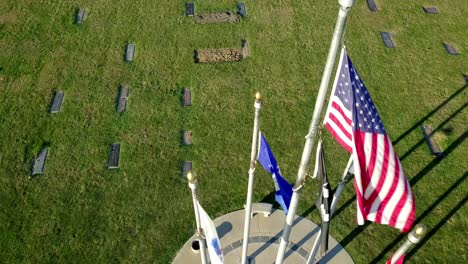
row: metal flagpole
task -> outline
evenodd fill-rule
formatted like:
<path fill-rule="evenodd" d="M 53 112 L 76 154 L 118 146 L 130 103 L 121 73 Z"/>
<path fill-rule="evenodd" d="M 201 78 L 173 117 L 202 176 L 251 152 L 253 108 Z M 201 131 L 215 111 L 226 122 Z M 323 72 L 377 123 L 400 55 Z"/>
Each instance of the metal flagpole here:
<path fill-rule="evenodd" d="M 197 231 L 197 239 L 199 243 L 201 263 L 206 264 L 207 262 L 205 247 L 205 240 L 203 236 L 203 231 L 201 227 L 200 221 L 200 217 L 198 205 L 198 200 L 196 191 L 198 183 L 197 179 L 195 175 L 194 176 L 190 170 L 187 174 L 187 177 L 192 194 L 194 209 L 196 221 Z"/>
<path fill-rule="evenodd" d="M 252 202 L 253 190 L 254 180 L 254 176 L 256 161 L 257 146 L 257 142 L 259 135 L 259 113 L 262 106 L 262 99 L 260 93 L 256 92 L 256 99 L 254 104 L 255 112 L 253 134 L 252 140 L 251 157 L 249 175 L 248 188 L 245 209 L 245 217 L 243 238 L 242 251 L 242 258 L 241 263 L 246 264 L 247 262 L 248 241 L 250 229 L 251 210 Z"/>
<path fill-rule="evenodd" d="M 395 264 L 406 251 L 413 245 L 418 243 L 426 233 L 426 228 L 423 224 L 419 224 L 415 226 L 415 228 L 408 235 L 407 241 L 392 255 L 390 264 Z"/>
<path fill-rule="evenodd" d="M 353 164 L 353 160 L 351 156 L 343 173 L 341 182 L 339 184 L 336 191 L 333 196 L 332 203 L 330 209 L 330 222 L 331 220 L 333 215 L 336 209 L 337 204 L 340 197 L 343 191 L 345 185 L 351 178 L 353 174 L 352 168 Z M 321 243 L 321 229 L 320 229 L 317 234 L 315 241 L 308 259 L 306 263 L 310 264 L 314 263 L 315 257 L 316 254 Z"/>
<path fill-rule="evenodd" d="M 349 11 L 354 4 L 354 0 L 338 0 L 340 8 L 336 24 L 327 59 L 319 90 L 311 122 L 304 147 L 300 164 L 297 175 L 296 181 L 287 216 L 285 226 L 283 230 L 279 248 L 276 259 L 276 264 L 281 264 L 283 261 L 285 252 L 287 247 L 296 211 L 306 173 L 309 166 L 312 149 L 317 132 L 324 103 L 327 92 L 330 79 L 340 41 L 343 35 L 344 29 Z"/>

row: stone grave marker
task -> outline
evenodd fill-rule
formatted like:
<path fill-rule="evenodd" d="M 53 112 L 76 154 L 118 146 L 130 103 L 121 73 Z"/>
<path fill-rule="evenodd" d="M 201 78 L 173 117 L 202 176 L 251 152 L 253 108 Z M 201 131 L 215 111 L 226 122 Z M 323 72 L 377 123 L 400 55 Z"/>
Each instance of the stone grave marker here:
<path fill-rule="evenodd" d="M 449 55 L 459 55 L 459 53 L 457 49 L 452 45 L 448 43 L 444 43 L 444 46 L 446 50 Z"/>
<path fill-rule="evenodd" d="M 192 95 L 191 90 L 187 88 L 183 88 L 182 93 L 182 103 L 184 107 L 193 105 L 192 104 Z"/>
<path fill-rule="evenodd" d="M 189 130 L 185 130 L 183 136 L 183 144 L 186 145 L 192 145 L 193 132 Z"/>
<path fill-rule="evenodd" d="M 129 93 L 129 87 L 122 85 L 121 85 L 119 89 L 119 94 L 117 104 L 117 112 L 121 113 L 126 111 Z"/>
<path fill-rule="evenodd" d="M 432 155 L 435 157 L 442 157 L 443 155 L 443 153 L 438 145 L 436 140 L 433 136 L 433 131 L 431 126 L 426 126 L 422 125 L 421 127 L 425 138 L 430 150 Z"/>
<path fill-rule="evenodd" d="M 113 143 L 112 145 L 111 143 L 110 156 L 109 154 L 108 167 L 110 169 L 115 169 L 119 168 L 120 152 L 120 143 Z"/>
<path fill-rule="evenodd" d="M 246 7 L 244 2 L 238 2 L 237 4 L 238 12 L 241 17 L 245 17 L 247 14 Z"/>
<path fill-rule="evenodd" d="M 374 0 L 367 0 L 367 5 L 369 9 L 373 12 L 379 11 L 378 10 L 378 8 Z"/>
<path fill-rule="evenodd" d="M 191 2 L 189 2 L 185 4 L 186 10 L 185 12 L 186 16 L 194 16 L 195 12 L 195 4 Z"/>
<path fill-rule="evenodd" d="M 57 91 L 54 96 L 50 107 L 50 113 L 56 113 L 60 111 L 61 107 L 64 97 L 64 92 L 62 91 Z"/>
<path fill-rule="evenodd" d="M 245 58 L 249 56 L 249 50 L 248 43 L 246 39 L 242 39 L 241 45 L 242 51 L 242 57 Z"/>
<path fill-rule="evenodd" d="M 438 13 L 438 9 L 435 7 L 423 7 L 424 12 L 428 14 L 436 14 Z"/>
<path fill-rule="evenodd" d="M 395 46 L 393 42 L 392 37 L 390 32 L 380 32 L 381 34 L 381 36 L 385 46 L 388 48 L 395 48 Z"/>
<path fill-rule="evenodd" d="M 134 43 L 130 43 L 128 44 L 127 44 L 125 52 L 125 61 L 130 62 L 134 60 L 135 52 L 136 47 Z"/>
<path fill-rule="evenodd" d="M 182 172 L 184 178 L 186 177 L 188 172 L 191 171 L 192 171 L 193 167 L 192 161 L 184 161 L 183 165 Z"/>
<path fill-rule="evenodd" d="M 75 24 L 79 24 L 78 25 L 83 23 L 86 18 L 87 13 L 85 9 L 83 8 L 79 8 L 76 13 L 75 20 Z"/>
<path fill-rule="evenodd" d="M 32 172 L 33 177 L 35 175 L 42 174 L 44 173 L 45 165 L 47 159 L 48 153 L 48 148 L 42 148 L 39 152 L 35 160 L 34 161 Z"/>

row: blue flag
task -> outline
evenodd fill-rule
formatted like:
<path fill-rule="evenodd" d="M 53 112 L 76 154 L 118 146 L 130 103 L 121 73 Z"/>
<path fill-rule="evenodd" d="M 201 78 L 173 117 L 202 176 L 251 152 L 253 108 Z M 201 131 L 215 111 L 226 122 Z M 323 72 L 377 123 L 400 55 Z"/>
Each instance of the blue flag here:
<path fill-rule="evenodd" d="M 278 164 L 266 140 L 260 132 L 260 136 L 257 161 L 258 160 L 265 170 L 271 174 L 274 182 L 275 188 L 275 199 L 281 206 L 287 215 L 293 191 L 291 186 L 281 175 Z"/>

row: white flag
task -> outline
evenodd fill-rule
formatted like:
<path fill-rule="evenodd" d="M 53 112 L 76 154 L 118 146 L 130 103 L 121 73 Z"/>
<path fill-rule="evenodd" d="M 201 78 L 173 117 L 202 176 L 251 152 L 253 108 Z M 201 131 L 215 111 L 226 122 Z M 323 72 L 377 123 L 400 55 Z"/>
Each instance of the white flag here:
<path fill-rule="evenodd" d="M 208 249 L 209 256 L 210 258 L 211 264 L 223 264 L 224 262 L 221 246 L 216 229 L 216 227 L 214 223 L 199 203 L 198 202 L 198 206 L 200 215 L 200 224 L 206 238 Z"/>

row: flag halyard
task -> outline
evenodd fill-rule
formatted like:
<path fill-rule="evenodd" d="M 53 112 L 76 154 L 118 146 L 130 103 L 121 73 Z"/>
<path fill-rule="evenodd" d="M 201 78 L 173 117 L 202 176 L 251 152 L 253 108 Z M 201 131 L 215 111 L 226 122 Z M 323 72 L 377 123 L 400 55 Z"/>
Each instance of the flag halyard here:
<path fill-rule="evenodd" d="M 395 227 L 407 233 L 413 225 L 415 214 L 415 202 L 410 186 L 404 174 L 398 157 L 395 152 L 375 106 L 365 86 L 348 56 L 345 48 L 343 48 L 339 64 L 329 105 L 325 117 L 324 123 L 334 138 L 348 151 L 352 153 L 355 175 L 354 183 L 357 200 L 357 216 L 358 224 L 362 225 L 367 220 Z"/>

